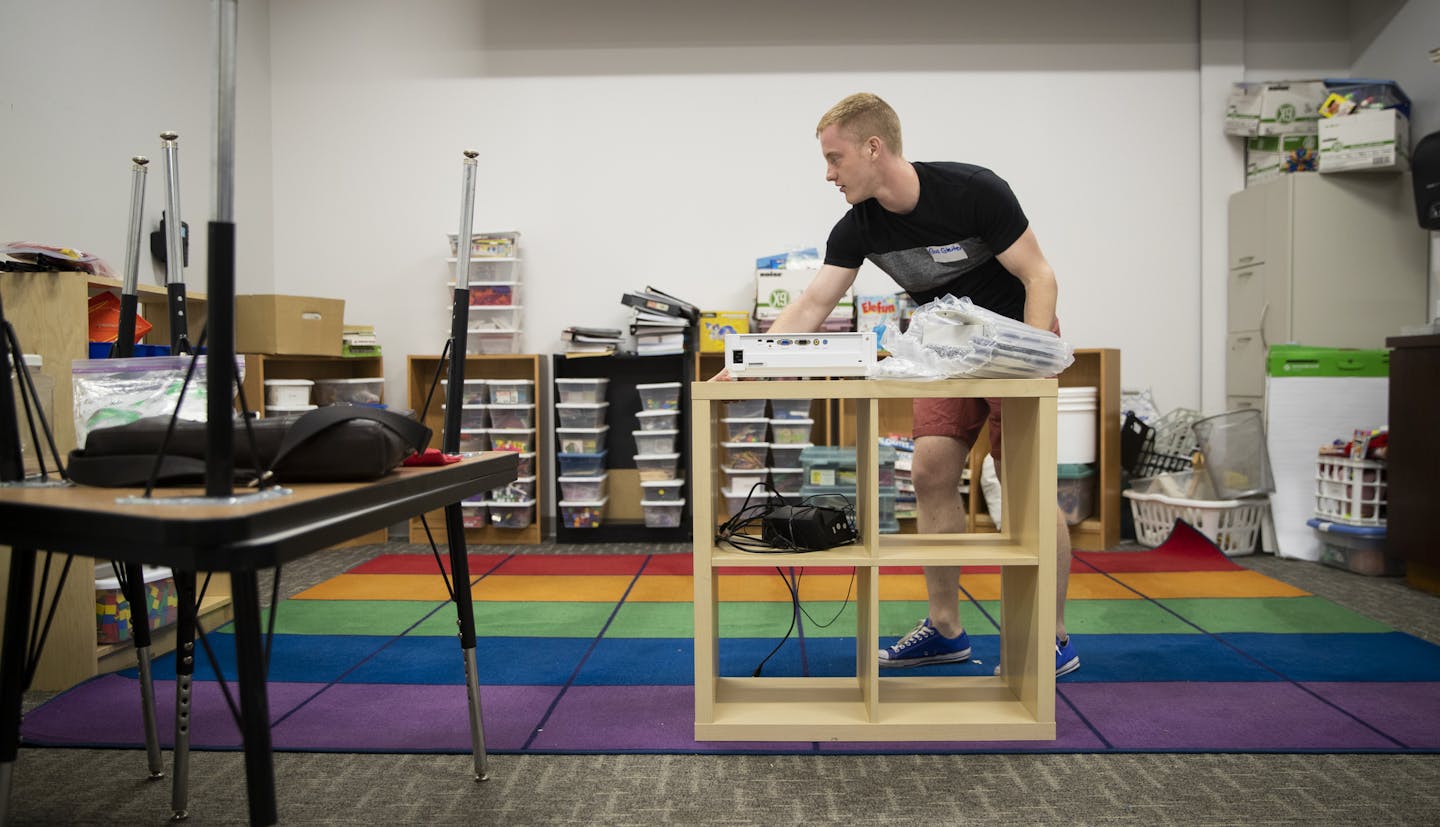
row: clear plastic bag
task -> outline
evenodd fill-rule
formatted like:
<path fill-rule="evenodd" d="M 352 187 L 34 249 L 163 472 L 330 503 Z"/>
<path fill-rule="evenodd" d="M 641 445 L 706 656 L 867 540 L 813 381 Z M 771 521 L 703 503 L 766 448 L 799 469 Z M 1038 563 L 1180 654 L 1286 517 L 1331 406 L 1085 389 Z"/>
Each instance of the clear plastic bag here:
<path fill-rule="evenodd" d="M 83 449 L 88 432 L 100 428 L 125 424 L 150 416 L 170 415 L 175 408 L 190 360 L 189 356 L 170 356 L 91 360 L 74 360 L 72 364 L 73 408 L 77 446 Z M 201 355 L 180 407 L 179 418 L 204 422 L 207 417 L 206 357 Z M 236 357 L 237 379 L 243 379 L 244 357 Z"/>
<path fill-rule="evenodd" d="M 1041 378 L 1057 375 L 1073 362 L 1073 347 L 1053 333 L 1030 326 L 977 306 L 967 297 L 942 296 L 916 310 L 907 330 L 903 333 L 887 328 L 882 335 L 882 347 L 890 353 L 890 358 L 879 361 L 870 374 L 873 378 Z"/>

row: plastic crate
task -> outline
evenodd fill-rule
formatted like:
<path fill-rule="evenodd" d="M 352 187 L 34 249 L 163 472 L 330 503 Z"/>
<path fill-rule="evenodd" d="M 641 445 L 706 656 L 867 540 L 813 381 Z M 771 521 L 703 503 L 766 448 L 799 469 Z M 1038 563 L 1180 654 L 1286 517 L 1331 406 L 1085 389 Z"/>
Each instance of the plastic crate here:
<path fill-rule="evenodd" d="M 488 401 L 492 404 L 534 404 L 534 380 L 489 379 L 486 383 Z"/>
<path fill-rule="evenodd" d="M 561 521 L 564 526 L 571 528 L 598 528 L 603 524 L 605 506 L 608 498 L 602 498 L 597 500 L 587 501 L 567 501 L 563 500 L 558 503 Z"/>
<path fill-rule="evenodd" d="M 674 452 L 679 433 L 678 430 L 662 431 L 656 430 L 650 431 L 638 430 L 632 432 L 638 454 L 665 454 Z"/>
<path fill-rule="evenodd" d="M 683 500 L 684 479 L 673 479 L 671 480 L 649 480 L 641 481 L 642 501 L 659 502 L 671 502 Z"/>
<path fill-rule="evenodd" d="M 528 528 L 533 523 L 535 508 L 535 500 L 518 502 L 490 502 L 486 504 L 492 526 L 501 528 L 516 529 Z"/>
<path fill-rule="evenodd" d="M 488 403 L 488 396 L 486 388 L 486 379 L 465 379 L 462 386 L 461 397 L 461 405 L 484 404 Z M 440 394 L 442 398 L 448 398 L 447 391 L 448 379 L 440 379 L 441 389 Z"/>
<path fill-rule="evenodd" d="M 800 469 L 802 468 L 801 456 L 805 450 L 813 447 L 813 443 L 798 443 L 800 444 L 776 445 L 770 445 L 770 458 L 773 467 Z"/>
<path fill-rule="evenodd" d="M 721 444 L 722 450 L 722 465 L 735 469 L 743 470 L 752 469 L 763 469 L 768 467 L 768 443 L 735 443 L 725 442 Z"/>
<path fill-rule="evenodd" d="M 606 450 L 592 453 L 558 453 L 556 457 L 559 465 L 559 471 L 561 475 L 576 476 L 594 476 L 605 472 L 606 466 Z"/>
<path fill-rule="evenodd" d="M 726 466 L 721 466 L 724 483 L 723 488 L 734 490 L 749 490 L 753 485 L 766 481 L 768 474 L 768 469 L 764 467 L 738 469 Z"/>
<path fill-rule="evenodd" d="M 1152 548 L 1161 545 L 1169 536 L 1177 519 L 1184 520 L 1211 540 L 1227 556 L 1243 556 L 1255 552 L 1269 498 L 1245 500 L 1193 500 L 1171 497 L 1161 494 L 1144 494 L 1128 489 L 1122 493 L 1130 502 L 1137 538 L 1141 544 Z"/>
<path fill-rule="evenodd" d="M 1386 541 L 1386 528 L 1378 526 L 1353 526 L 1311 518 L 1306 524 L 1314 529 L 1322 548 L 1319 562 L 1360 574 L 1375 576 L 1399 576 L 1405 573 L 1405 559 L 1387 554 Z"/>
<path fill-rule="evenodd" d="M 497 451 L 505 451 L 526 453 L 535 451 L 535 429 L 507 429 L 493 428 L 488 431 L 490 437 L 491 449 Z"/>
<path fill-rule="evenodd" d="M 593 501 L 602 499 L 607 494 L 605 490 L 608 474 L 603 473 L 595 476 L 562 476 L 558 477 L 562 493 L 562 499 L 569 501 Z"/>
<path fill-rule="evenodd" d="M 777 399 L 771 401 L 772 419 L 802 419 L 809 418 L 813 400 L 807 399 L 795 399 L 783 400 Z"/>
<path fill-rule="evenodd" d="M 525 452 L 519 453 L 517 463 L 517 477 L 535 476 L 535 452 Z"/>
<path fill-rule="evenodd" d="M 641 504 L 643 512 L 644 523 L 647 527 L 660 528 L 672 528 L 682 525 L 684 499 L 670 501 L 658 501 L 642 500 Z"/>
<path fill-rule="evenodd" d="M 558 400 L 561 404 L 581 403 L 597 403 L 605 401 L 605 396 L 609 378 L 555 378 Z"/>
<path fill-rule="evenodd" d="M 488 523 L 488 505 L 484 502 L 467 502 L 461 502 L 462 516 L 462 527 L 467 528 L 484 528 Z"/>
<path fill-rule="evenodd" d="M 766 435 L 770 420 L 763 418 L 723 418 L 722 423 L 725 435 L 724 441 L 730 443 L 766 443 Z"/>
<path fill-rule="evenodd" d="M 1322 520 L 1356 526 L 1386 526 L 1387 472 L 1385 461 L 1353 459 L 1335 456 L 1319 456 L 1317 463 L 1315 501 L 1315 515 Z"/>
<path fill-rule="evenodd" d="M 635 387 L 640 396 L 643 410 L 679 410 L 680 404 L 681 383 L 677 382 L 661 383 L 639 384 Z"/>
<path fill-rule="evenodd" d="M 637 411 L 636 417 L 641 431 L 666 431 L 678 429 L 679 411 L 671 411 L 657 410 L 655 411 Z"/>
<path fill-rule="evenodd" d="M 769 474 L 771 484 L 779 493 L 788 495 L 800 493 L 805 477 L 803 467 L 770 467 Z"/>
<path fill-rule="evenodd" d="M 333 378 L 316 380 L 314 388 L 314 400 L 317 405 L 348 404 L 379 404 L 383 399 L 384 378 L 380 377 L 360 377 L 358 378 Z"/>
<path fill-rule="evenodd" d="M 459 436 L 459 449 L 461 453 L 475 453 L 489 450 L 489 438 L 487 429 L 461 429 Z"/>
<path fill-rule="evenodd" d="M 563 402 L 555 404 L 558 422 L 557 428 L 598 428 L 606 424 L 606 419 L 609 402 Z"/>
<path fill-rule="evenodd" d="M 810 444 L 810 438 L 814 420 L 807 418 L 797 419 L 770 419 L 770 425 L 772 436 L 772 445 L 785 445 Z"/>
<path fill-rule="evenodd" d="M 536 477 L 531 476 L 527 477 L 519 477 L 505 486 L 490 490 L 487 502 L 507 502 L 511 503 L 531 501 L 535 501 Z"/>
<path fill-rule="evenodd" d="M 1057 498 L 1068 525 L 1073 526 L 1082 522 L 1093 514 L 1094 494 L 1096 484 L 1095 471 L 1091 466 L 1083 464 L 1061 464 L 1057 470 Z"/>
<path fill-rule="evenodd" d="M 489 406 L 482 404 L 477 405 L 462 405 L 460 419 L 460 429 L 467 430 L 485 429 L 489 424 L 488 413 Z M 443 403 L 441 406 L 442 412 L 447 408 Z"/>
<path fill-rule="evenodd" d="M 677 478 L 678 474 L 680 454 L 676 453 L 647 455 L 641 454 L 635 455 L 634 460 L 641 481 L 660 480 L 672 480 Z"/>
<path fill-rule="evenodd" d="M 762 399 L 740 400 L 728 401 L 724 403 L 724 416 L 728 418 L 748 419 L 761 418 L 765 417 L 766 400 Z"/>
<path fill-rule="evenodd" d="M 487 407 L 491 426 L 498 429 L 531 429 L 535 427 L 535 404 L 516 404 L 512 405 L 498 404 L 492 404 Z"/>
<path fill-rule="evenodd" d="M 561 453 L 594 453 L 604 449 L 606 442 L 608 426 L 594 428 L 556 428 Z"/>

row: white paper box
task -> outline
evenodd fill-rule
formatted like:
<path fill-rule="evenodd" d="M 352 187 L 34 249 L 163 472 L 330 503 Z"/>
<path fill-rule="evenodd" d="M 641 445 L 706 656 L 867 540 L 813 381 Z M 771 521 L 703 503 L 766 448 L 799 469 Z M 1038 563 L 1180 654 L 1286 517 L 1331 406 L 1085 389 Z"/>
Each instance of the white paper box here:
<path fill-rule="evenodd" d="M 1249 137 L 1258 135 L 1313 134 L 1317 132 L 1318 111 L 1327 94 L 1325 84 L 1318 80 L 1235 83 L 1227 103 L 1225 129 L 1227 134 Z"/>
<path fill-rule="evenodd" d="M 1349 171 L 1403 171 L 1409 169 L 1409 150 L 1410 132 L 1409 119 L 1395 109 L 1359 111 L 1343 117 L 1322 119 L 1319 126 L 1319 172 L 1326 173 Z"/>
<path fill-rule="evenodd" d="M 756 316 L 760 319 L 774 319 L 792 302 L 797 300 L 819 271 L 807 268 L 789 268 L 785 269 L 756 269 Z M 854 314 L 854 290 L 850 288 L 827 318 L 851 319 Z"/>

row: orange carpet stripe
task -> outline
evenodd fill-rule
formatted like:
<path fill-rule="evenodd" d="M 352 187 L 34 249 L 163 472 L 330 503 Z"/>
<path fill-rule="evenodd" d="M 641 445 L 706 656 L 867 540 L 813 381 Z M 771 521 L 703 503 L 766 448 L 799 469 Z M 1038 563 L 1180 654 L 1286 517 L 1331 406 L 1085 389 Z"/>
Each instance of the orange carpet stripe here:
<path fill-rule="evenodd" d="M 517 575 L 486 577 L 471 590 L 475 600 L 490 601 L 529 601 L 618 602 L 635 579 L 629 575 Z"/>
<path fill-rule="evenodd" d="M 297 594 L 295 599 L 332 600 L 408 600 L 447 601 L 449 597 L 445 584 L 438 574 L 342 574 Z"/>
<path fill-rule="evenodd" d="M 1202 597 L 1235 598 L 1258 597 L 1289 597 L 1308 596 L 1307 592 L 1250 570 L 1232 571 L 1144 572 L 1114 574 L 1116 579 L 1155 599 Z"/>

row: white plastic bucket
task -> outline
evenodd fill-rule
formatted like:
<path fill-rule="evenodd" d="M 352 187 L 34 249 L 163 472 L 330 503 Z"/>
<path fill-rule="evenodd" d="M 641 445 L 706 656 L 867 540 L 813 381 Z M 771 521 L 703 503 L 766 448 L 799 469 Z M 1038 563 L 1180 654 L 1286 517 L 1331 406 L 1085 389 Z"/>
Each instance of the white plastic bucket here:
<path fill-rule="evenodd" d="M 1058 388 L 1057 403 L 1057 464 L 1088 464 L 1097 460 L 1097 428 L 1098 388 L 1092 387 Z"/>

